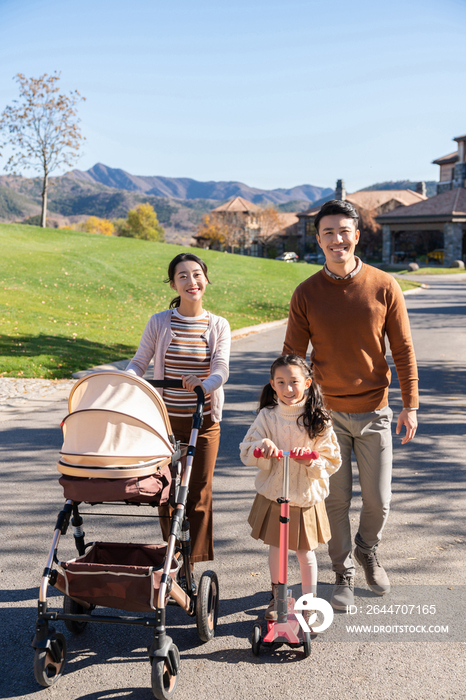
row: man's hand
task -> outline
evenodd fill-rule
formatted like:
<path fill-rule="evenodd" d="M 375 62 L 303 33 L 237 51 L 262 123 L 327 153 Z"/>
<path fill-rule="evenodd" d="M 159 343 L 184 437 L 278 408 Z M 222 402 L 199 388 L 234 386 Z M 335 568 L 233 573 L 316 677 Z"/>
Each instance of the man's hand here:
<path fill-rule="evenodd" d="M 413 410 L 403 409 L 400 413 L 398 419 L 396 428 L 396 432 L 397 436 L 401 432 L 403 425 L 406 426 L 406 435 L 402 439 L 401 443 L 402 445 L 408 442 L 414 438 L 416 431 L 418 423 L 417 418 L 417 411 Z"/>

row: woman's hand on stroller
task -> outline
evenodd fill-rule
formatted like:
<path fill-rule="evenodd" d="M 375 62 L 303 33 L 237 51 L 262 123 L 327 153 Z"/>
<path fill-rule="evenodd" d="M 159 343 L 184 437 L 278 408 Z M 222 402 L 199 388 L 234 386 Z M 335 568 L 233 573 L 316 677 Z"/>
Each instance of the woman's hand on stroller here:
<path fill-rule="evenodd" d="M 194 387 L 199 386 L 203 389 L 204 393 L 205 393 L 204 387 L 202 383 L 201 379 L 194 375 L 182 375 L 182 379 L 183 387 L 189 391 L 194 391 Z"/>
<path fill-rule="evenodd" d="M 254 457 L 262 457 L 266 459 L 269 459 L 273 457 L 280 459 L 282 455 L 281 451 L 278 448 L 270 439 L 264 438 L 261 443 L 259 448 L 254 449 Z"/>

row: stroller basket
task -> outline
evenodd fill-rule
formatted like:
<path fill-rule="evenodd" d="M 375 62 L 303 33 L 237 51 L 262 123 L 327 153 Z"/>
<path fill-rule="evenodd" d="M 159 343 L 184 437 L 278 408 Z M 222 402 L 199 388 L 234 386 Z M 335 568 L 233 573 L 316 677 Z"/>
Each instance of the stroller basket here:
<path fill-rule="evenodd" d="M 81 602 L 135 612 L 150 612 L 156 609 L 158 592 L 167 549 L 166 545 L 146 545 L 97 542 L 93 544 L 85 555 L 68 562 L 61 562 L 57 572 L 57 579 L 54 586 L 69 597 Z M 177 559 L 173 557 L 170 567 L 170 576 L 175 577 L 179 567 Z"/>

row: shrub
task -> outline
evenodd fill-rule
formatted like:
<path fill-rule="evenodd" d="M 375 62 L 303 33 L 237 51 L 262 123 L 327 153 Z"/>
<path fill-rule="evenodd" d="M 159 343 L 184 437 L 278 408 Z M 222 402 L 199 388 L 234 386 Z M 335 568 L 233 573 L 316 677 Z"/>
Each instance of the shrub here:
<path fill-rule="evenodd" d="M 138 205 L 135 209 L 129 210 L 125 224 L 120 224 L 121 220 L 118 220 L 117 231 L 117 235 L 127 237 L 133 237 L 138 239 L 162 242 L 166 236 L 163 227 L 159 224 L 156 213 L 152 205 L 148 203 Z"/>

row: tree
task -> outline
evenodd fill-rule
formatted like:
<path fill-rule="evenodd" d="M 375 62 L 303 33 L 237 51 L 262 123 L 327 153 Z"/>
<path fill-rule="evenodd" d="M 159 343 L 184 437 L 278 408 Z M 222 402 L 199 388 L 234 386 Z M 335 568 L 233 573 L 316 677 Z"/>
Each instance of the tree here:
<path fill-rule="evenodd" d="M 82 136 L 78 125 L 80 121 L 77 117 L 76 104 L 84 99 L 76 90 L 67 95 L 60 93 L 58 83 L 61 74 L 56 72 L 52 75 L 43 74 L 40 78 L 27 78 L 19 72 L 15 77 L 19 85 L 19 100 L 13 100 L 14 105 L 6 107 L 0 118 L 0 131 L 5 134 L 5 139 L 0 146 L 10 146 L 13 151 L 4 169 L 14 173 L 18 168 L 33 169 L 42 173 L 42 203 L 41 226 L 46 227 L 47 205 L 47 196 L 50 174 L 58 167 L 64 165 L 71 167 L 78 157 Z"/>
<path fill-rule="evenodd" d="M 230 247 L 231 251 L 234 253 L 235 247 L 244 248 L 248 241 L 250 230 L 250 218 L 242 212 L 227 212 L 223 218 L 223 234 L 226 245 Z"/>
<path fill-rule="evenodd" d="M 257 240 L 261 243 L 264 248 L 266 257 L 267 257 L 269 248 L 276 240 L 278 235 L 285 225 L 283 218 L 273 206 L 268 206 L 259 213 L 257 220 L 259 230 Z"/>
<path fill-rule="evenodd" d="M 381 226 L 377 223 L 376 218 L 378 214 L 377 210 L 373 209 L 369 210 L 358 208 L 359 220 L 360 239 L 358 245 L 358 251 L 365 260 L 373 260 L 382 258 L 382 231 Z"/>
<path fill-rule="evenodd" d="M 110 220 L 106 219 L 102 219 L 98 217 L 94 216 L 90 216 L 84 223 L 82 226 L 82 230 L 91 233 L 96 233 L 109 236 L 113 235 L 114 229 L 114 224 Z"/>
<path fill-rule="evenodd" d="M 156 213 L 152 205 L 148 203 L 144 203 L 129 211 L 127 217 L 125 224 L 117 227 L 118 235 L 126 237 L 133 237 L 138 239 L 154 241 L 164 241 L 165 235 L 163 227 L 159 224 Z"/>
<path fill-rule="evenodd" d="M 214 215 L 205 214 L 202 223 L 197 226 L 196 231 L 196 236 L 199 242 L 199 247 L 207 247 L 217 249 L 221 247 L 225 242 L 225 235 L 226 233 L 224 224 Z"/>

